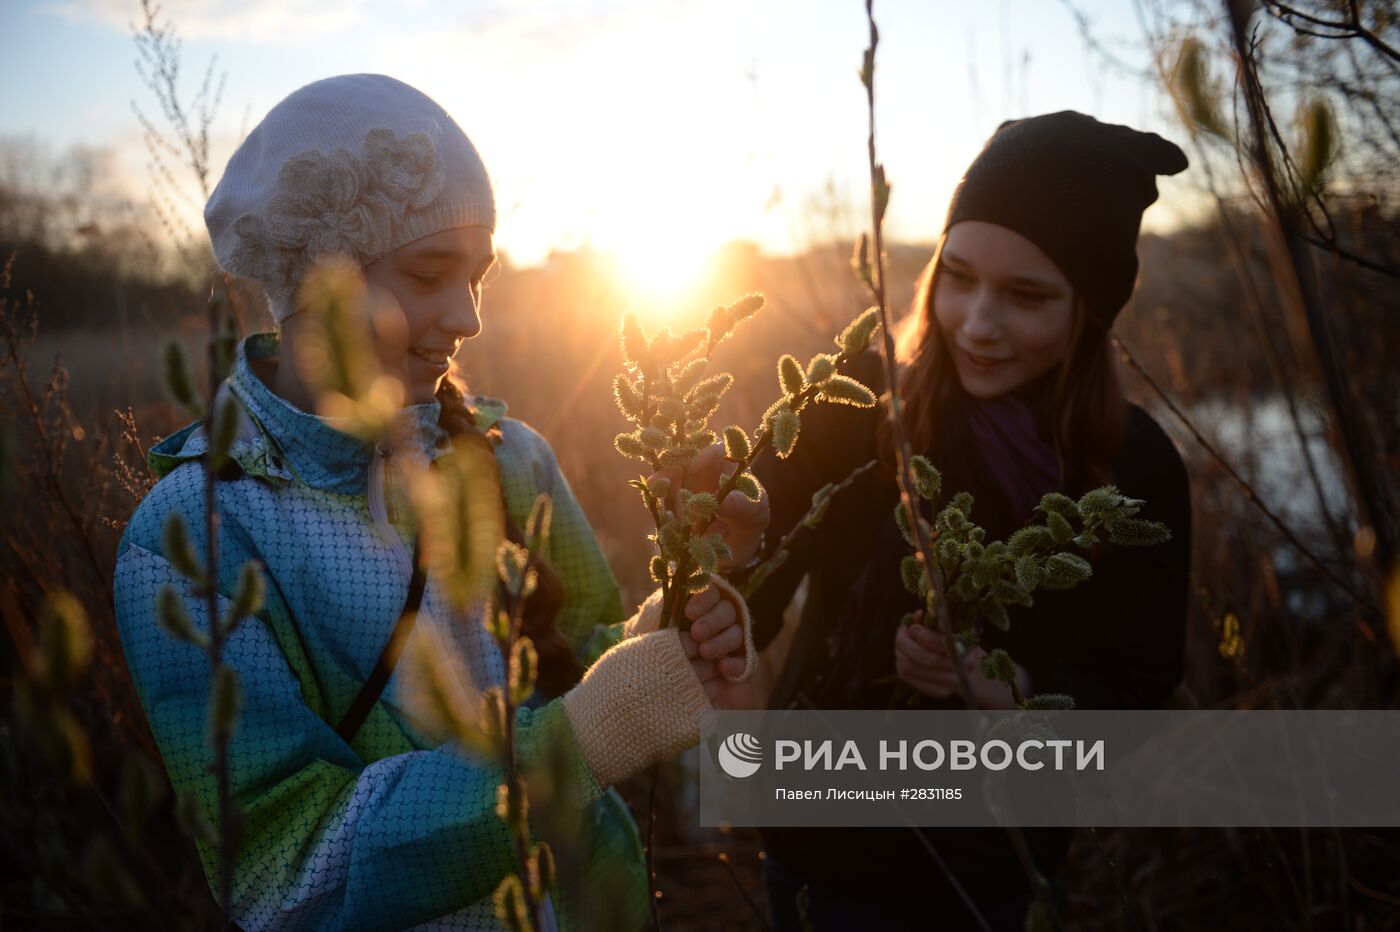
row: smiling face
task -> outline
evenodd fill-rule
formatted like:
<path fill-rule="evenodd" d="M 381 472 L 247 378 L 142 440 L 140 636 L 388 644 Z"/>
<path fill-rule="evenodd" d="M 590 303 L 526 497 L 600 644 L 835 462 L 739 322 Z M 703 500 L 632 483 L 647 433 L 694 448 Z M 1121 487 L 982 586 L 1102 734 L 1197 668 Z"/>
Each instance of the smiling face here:
<path fill-rule="evenodd" d="M 964 390 L 973 397 L 992 398 L 1010 392 L 1056 367 L 1072 350 L 1074 330 L 1074 296 L 1070 283 L 1053 261 L 1029 239 L 1005 227 L 981 221 L 962 221 L 949 229 L 942 249 L 932 301 L 935 318 Z"/>
<path fill-rule="evenodd" d="M 480 310 L 483 279 L 496 261 L 492 234 L 486 227 L 454 227 L 408 244 L 364 267 L 364 275 L 372 296 L 378 332 L 377 351 L 383 369 L 401 379 L 412 405 L 431 401 L 461 343 L 481 332 Z"/>

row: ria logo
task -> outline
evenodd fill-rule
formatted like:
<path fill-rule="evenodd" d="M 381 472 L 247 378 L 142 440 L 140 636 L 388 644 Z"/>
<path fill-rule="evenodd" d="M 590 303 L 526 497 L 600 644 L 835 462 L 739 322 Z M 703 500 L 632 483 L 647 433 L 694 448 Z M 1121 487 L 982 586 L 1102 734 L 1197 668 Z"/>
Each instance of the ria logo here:
<path fill-rule="evenodd" d="M 762 761 L 762 747 L 758 739 L 747 733 L 739 732 L 731 735 L 721 744 L 718 753 L 718 761 L 724 772 L 734 778 L 745 778 L 751 776 L 760 768 Z"/>

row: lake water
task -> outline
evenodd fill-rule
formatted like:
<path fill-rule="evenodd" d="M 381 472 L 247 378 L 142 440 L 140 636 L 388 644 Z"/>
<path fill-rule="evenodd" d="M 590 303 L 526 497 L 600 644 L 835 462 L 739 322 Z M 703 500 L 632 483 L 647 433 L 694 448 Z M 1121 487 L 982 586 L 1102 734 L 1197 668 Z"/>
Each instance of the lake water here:
<path fill-rule="evenodd" d="M 1341 464 L 1326 438 L 1327 418 L 1313 407 L 1298 401 L 1300 427 L 1307 450 L 1311 453 L 1319 482 L 1314 484 L 1305 462 L 1302 444 L 1285 400 L 1275 396 L 1243 406 L 1215 401 L 1199 403 L 1187 412 L 1201 432 L 1255 490 L 1260 499 L 1300 537 L 1328 533 L 1321 509 L 1322 505 L 1351 532 L 1355 528 Z M 1178 448 L 1194 467 L 1192 475 L 1203 475 L 1216 468 L 1213 461 L 1170 412 L 1163 411 L 1156 416 L 1177 442 Z M 1241 493 L 1242 507 L 1249 507 Z"/>

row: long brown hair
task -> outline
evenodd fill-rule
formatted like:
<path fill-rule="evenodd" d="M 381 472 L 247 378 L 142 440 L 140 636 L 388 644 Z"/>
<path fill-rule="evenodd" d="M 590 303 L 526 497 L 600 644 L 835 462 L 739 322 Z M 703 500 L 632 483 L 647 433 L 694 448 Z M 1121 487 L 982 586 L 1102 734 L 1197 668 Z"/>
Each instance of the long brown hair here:
<path fill-rule="evenodd" d="M 541 555 L 537 558 L 538 586 L 525 603 L 522 619 L 522 633 L 532 640 L 538 656 L 538 688 L 547 696 L 559 696 L 578 683 L 583 671 L 575 657 L 571 643 L 557 628 L 557 618 L 564 601 L 565 589 L 562 579 Z M 462 386 L 451 376 L 444 379 L 436 394 L 440 406 L 439 425 L 454 439 L 474 440 L 490 445 L 494 442 L 478 426 Z M 524 536 L 506 508 L 505 527 L 507 539 L 518 544 L 524 545 Z M 489 460 L 496 463 L 494 455 Z"/>
<path fill-rule="evenodd" d="M 1125 433 L 1127 407 L 1113 362 L 1107 330 L 1092 318 L 1079 295 L 1075 295 L 1071 349 L 1055 371 L 1051 432 L 1061 470 L 1072 491 L 1082 491 L 1112 481 L 1112 466 Z M 955 365 L 934 315 L 933 302 L 939 275 L 941 253 L 948 237 L 945 231 L 920 277 L 912 307 L 897 335 L 898 387 L 906 430 L 914 452 L 928 452 L 937 441 L 939 428 L 956 392 L 958 381 Z M 887 420 L 881 420 L 878 437 L 880 450 L 887 462 L 892 460 L 892 436 Z"/>

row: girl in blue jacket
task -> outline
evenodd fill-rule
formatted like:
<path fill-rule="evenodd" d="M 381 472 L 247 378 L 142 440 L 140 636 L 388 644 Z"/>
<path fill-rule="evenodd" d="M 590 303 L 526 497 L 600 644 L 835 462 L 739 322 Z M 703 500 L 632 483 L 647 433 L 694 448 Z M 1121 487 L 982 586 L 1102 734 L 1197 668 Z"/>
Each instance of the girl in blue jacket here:
<path fill-rule="evenodd" d="M 260 284 L 279 330 L 244 339 L 215 403 L 234 397 L 242 413 L 230 456 L 239 478 L 216 484 L 219 601 L 225 609 L 241 563 L 258 560 L 267 584 L 265 606 L 232 634 L 223 657 L 240 679 L 244 701 L 229 752 L 232 794 L 244 821 L 235 865 L 234 918 L 243 929 L 497 928 L 491 893 L 517 865 L 513 840 L 495 808 L 503 768 L 455 743 L 439 744 L 413 716 L 410 698 L 422 671 L 402 661 L 359 730 L 346 741 L 335 727 L 370 674 L 405 602 L 412 570 L 410 510 L 397 507 L 401 479 L 454 447 L 449 438 L 470 433 L 492 444 L 509 520 L 520 528 L 539 493 L 552 496 L 554 517 L 540 589 L 523 627 L 540 654 L 538 699 L 517 711 L 517 755 L 524 769 L 549 761 L 569 785 L 558 788 L 586 804 L 576 846 L 543 913 L 557 928 L 634 927 L 645 921 L 647 886 L 637 828 L 611 785 L 696 742 L 699 714 L 752 672 L 754 657 L 743 601 L 722 582 L 690 602 L 691 633 L 656 629 L 655 600 L 626 620 L 615 580 L 547 442 L 496 401 L 466 397 L 449 376 L 450 359 L 480 329 L 481 281 L 494 261 L 495 208 L 490 180 L 473 145 L 452 118 L 426 95 L 390 77 L 360 74 L 320 80 L 291 94 L 270 112 L 236 151 L 204 211 L 215 258 L 225 272 Z M 171 780 L 213 819 L 217 795 L 205 725 L 210 676 L 206 654 L 160 629 L 155 606 L 163 588 L 172 589 L 198 627 L 206 629 L 205 601 L 162 555 L 162 530 L 169 515 L 182 515 L 197 553 L 205 552 L 205 433 L 196 423 L 163 440 L 149 455 L 160 481 L 140 505 L 121 539 L 115 582 L 118 626 L 131 673 Z M 404 385 L 408 401 L 377 443 L 360 440 L 343 421 L 316 415 L 315 395 L 292 361 L 309 343 L 298 289 L 314 262 L 345 255 L 360 267 L 371 298 L 396 324 L 376 330 L 378 363 Z M 425 648 L 448 660 L 465 695 L 503 684 L 506 666 L 477 609 L 456 613 L 430 574 L 406 659 Z M 744 500 L 728 518 L 736 527 L 766 520 Z M 217 851 L 200 845 L 206 875 L 218 878 Z"/>

